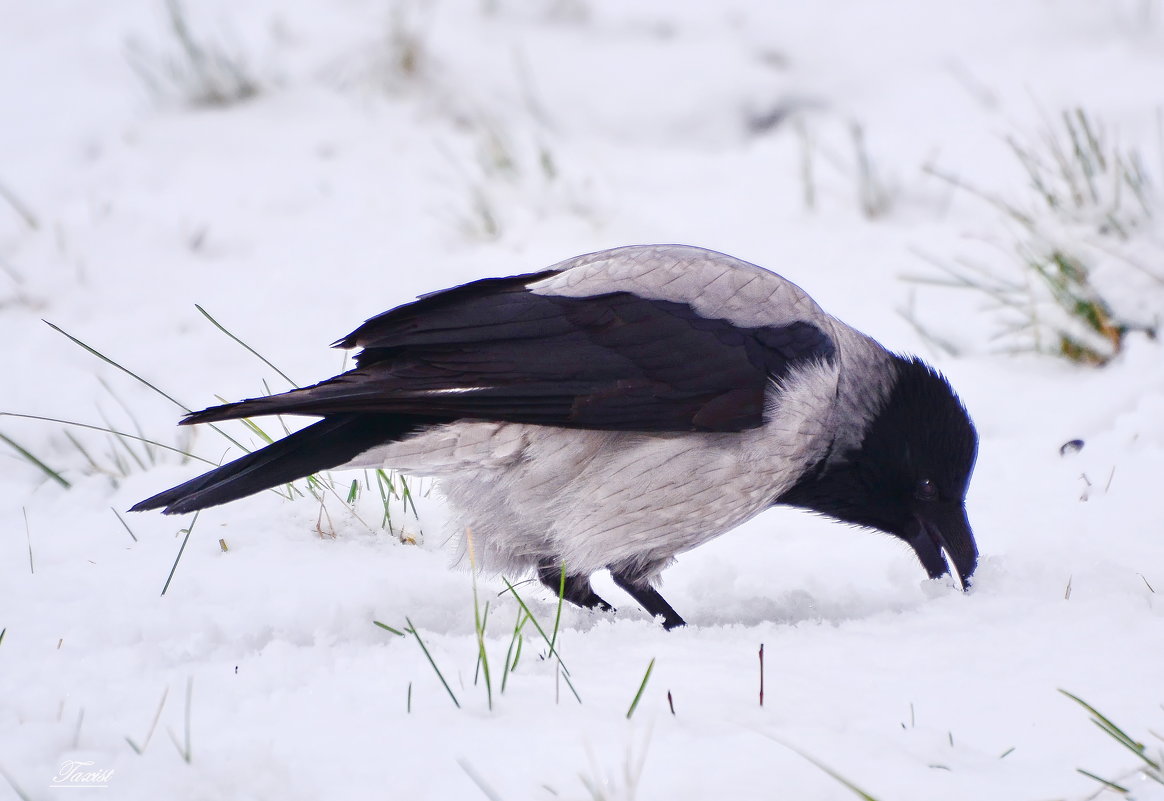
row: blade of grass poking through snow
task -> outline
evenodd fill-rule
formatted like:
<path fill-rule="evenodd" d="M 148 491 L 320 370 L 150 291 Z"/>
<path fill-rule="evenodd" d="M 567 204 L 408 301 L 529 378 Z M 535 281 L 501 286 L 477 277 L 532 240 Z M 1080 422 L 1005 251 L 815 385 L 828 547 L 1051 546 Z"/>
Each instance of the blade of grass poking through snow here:
<path fill-rule="evenodd" d="M 502 694 L 505 692 L 508 675 L 516 669 L 521 650 L 522 638 L 521 631 L 525 623 L 529 618 L 519 606 L 511 640 L 506 654 L 500 690 Z"/>
<path fill-rule="evenodd" d="M 1151 758 L 1145 753 L 1146 749 L 1145 744 L 1138 742 L 1092 706 L 1077 696 L 1063 689 L 1059 689 L 1060 693 L 1074 701 L 1090 713 L 1092 722 L 1112 738 L 1147 764 L 1157 775 L 1147 774 L 1159 782 L 1164 783 L 1164 777 L 1158 775 L 1164 766 L 1159 762 Z"/>
<path fill-rule="evenodd" d="M 472 532 L 472 528 L 466 528 L 466 538 L 470 562 L 474 615 L 474 623 L 478 648 L 478 667 L 484 674 L 486 688 L 488 709 L 492 710 L 492 689 L 491 678 L 485 641 L 485 630 L 488 614 L 489 605 L 486 603 L 484 616 L 481 611 L 477 586 L 477 567 Z M 475 673 L 474 684 L 478 680 Z"/>
<path fill-rule="evenodd" d="M 110 507 L 111 510 L 121 524 L 125 529 L 132 539 L 137 543 L 138 539 L 126 522 L 114 507 Z"/>
<path fill-rule="evenodd" d="M 299 385 L 288 376 L 265 357 L 222 325 L 202 307 L 198 304 L 195 304 L 195 308 L 200 313 L 217 328 L 242 347 L 252 354 L 277 373 L 294 388 L 299 388 Z"/>
<path fill-rule="evenodd" d="M 407 626 L 406 631 L 414 636 L 423 653 L 449 695 L 455 706 L 459 709 L 461 706 L 447 681 L 436 664 L 431 654 L 425 645 L 419 634 L 407 616 L 406 619 Z"/>
<path fill-rule="evenodd" d="M 465 758 L 458 758 L 458 764 L 470 779 L 490 801 L 502 801 L 501 797 L 491 788 L 470 764 Z"/>
<path fill-rule="evenodd" d="M 58 326 L 46 320 L 43 320 L 48 326 L 64 336 L 87 352 L 110 365 L 122 371 L 176 405 L 187 413 L 193 412 L 191 409 L 139 375 L 130 370 L 64 330 Z"/>
<path fill-rule="evenodd" d="M 193 459 L 214 467 L 220 466 L 217 463 L 184 450 L 153 440 L 148 439 L 102 426 L 55 418 L 29 414 L 9 412 L 0 412 L 0 417 L 7 416 L 16 418 L 42 421 L 111 434 L 118 437 L 137 440 L 162 448 L 181 455 L 189 459 Z"/>
<path fill-rule="evenodd" d="M 632 717 L 641 699 L 647 685 L 655 663 L 655 659 L 653 656 L 649 663 L 637 692 L 628 709 L 626 716 L 628 720 Z"/>
<path fill-rule="evenodd" d="M 64 435 L 73 446 L 85 459 L 89 464 L 90 468 L 96 473 L 100 473 L 104 472 L 76 437 L 69 431 L 65 429 Z"/>
<path fill-rule="evenodd" d="M 563 561 L 560 568 L 560 578 L 554 624 L 550 645 L 551 652 L 554 648 L 559 629 L 566 581 L 566 563 Z"/>
<path fill-rule="evenodd" d="M 172 580 L 179 562 L 190 537 L 192 531 L 200 514 L 200 509 L 194 515 L 189 526 L 184 530 L 185 534 L 183 541 L 163 588 L 161 595 L 165 595 Z"/>
<path fill-rule="evenodd" d="M 411 504 L 413 516 L 419 520 L 419 514 L 407 480 L 405 476 L 399 476 L 401 487 L 400 493 L 403 509 L 406 514 Z"/>
<path fill-rule="evenodd" d="M 544 640 L 550 647 L 549 656 L 556 658 L 561 669 L 561 675 L 577 701 L 581 704 L 581 699 L 570 678 L 569 671 L 557 650 L 544 630 L 511 583 L 503 577 L 503 581 L 506 585 L 507 591 L 512 594 Z"/>
<path fill-rule="evenodd" d="M 28 520 L 27 509 L 22 506 L 22 511 L 24 520 L 28 550 L 30 569 L 30 573 L 34 575 L 35 573 L 34 567 L 33 552 L 31 541 L 30 529 Z"/>
<path fill-rule="evenodd" d="M 378 620 L 372 620 L 374 625 L 391 633 L 402 637 L 406 636 L 405 633 Z"/>
<path fill-rule="evenodd" d="M 808 754 L 768 734 L 762 735 L 773 740 L 812 764 L 848 789 L 864 801 L 877 801 L 877 799 L 837 772 Z"/>
<path fill-rule="evenodd" d="M 188 677 L 187 686 L 185 711 L 184 722 L 184 744 L 180 744 L 171 730 L 167 729 L 169 736 L 185 762 L 190 765 L 192 760 L 191 719 L 192 699 L 193 677 Z"/>
<path fill-rule="evenodd" d="M 1077 772 L 1093 780 L 1118 793 L 1125 795 L 1130 794 L 1131 790 L 1119 784 L 1083 769 L 1077 768 Z"/>
<path fill-rule="evenodd" d="M 169 687 L 165 687 L 157 710 L 141 746 L 138 746 L 130 737 L 126 736 L 125 739 L 130 746 L 138 755 L 142 755 L 147 747 L 155 731 L 168 696 Z"/>
<path fill-rule="evenodd" d="M 381 523 L 381 527 L 386 528 L 392 534 L 391 508 L 390 501 L 391 497 L 395 495 L 395 489 L 391 478 L 387 475 L 383 469 L 376 469 L 375 471 L 378 489 L 381 497 L 383 510 L 383 515 Z"/>
<path fill-rule="evenodd" d="M 137 465 L 138 469 L 143 471 L 147 469 L 146 461 L 141 458 L 125 438 L 117 434 L 113 434 L 113 439 L 114 443 L 121 446 L 127 456 Z M 114 430 L 112 422 L 104 412 L 100 412 L 101 419 L 110 430 Z M 122 472 L 128 475 L 128 470 Z"/>
<path fill-rule="evenodd" d="M 98 376 L 98 380 L 101 385 L 110 396 L 121 408 L 132 424 L 139 437 L 144 439 L 145 432 L 133 411 L 130 407 L 113 389 L 102 377 Z M 155 455 L 148 444 L 144 448 L 147 459 L 151 464 L 155 463 L 156 459 Z"/>
<path fill-rule="evenodd" d="M 70 488 L 71 484 L 56 471 L 47 465 L 22 446 L 4 434 L 0 432 L 0 441 L 4 442 L 12 448 L 22 457 L 35 467 L 42 471 L 47 476 L 66 489 Z"/>
<path fill-rule="evenodd" d="M 192 409 L 137 374 L 73 336 L 51 322 L 44 320 L 45 323 L 94 356 L 125 373 L 171 402 L 188 414 L 192 413 Z M 249 453 L 250 449 L 244 446 L 224 430 L 213 423 L 207 423 L 208 426 L 244 452 Z M 135 439 L 139 439 L 150 444 L 159 444 L 152 441 L 126 434 L 117 434 Z"/>
<path fill-rule="evenodd" d="M 487 629 L 488 618 L 491 610 L 490 602 L 486 601 L 483 610 L 480 614 L 480 640 L 478 657 L 474 675 L 474 686 L 478 682 L 483 662 L 485 669 L 487 682 L 488 680 L 488 662 L 484 652 L 484 646 L 483 644 L 484 634 Z"/>

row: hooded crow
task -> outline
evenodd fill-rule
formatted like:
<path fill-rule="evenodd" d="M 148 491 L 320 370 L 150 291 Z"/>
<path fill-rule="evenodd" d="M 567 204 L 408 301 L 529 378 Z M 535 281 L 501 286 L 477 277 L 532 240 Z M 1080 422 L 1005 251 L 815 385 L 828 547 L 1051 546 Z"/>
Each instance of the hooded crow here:
<path fill-rule="evenodd" d="M 354 369 L 307 388 L 208 408 L 185 417 L 182 425 L 283 413 L 323 418 L 285 438 L 139 503 L 133 511 L 162 508 L 165 514 L 186 513 L 238 499 L 327 468 L 384 467 L 437 478 L 463 529 L 471 530 L 475 557 L 487 567 L 513 572 L 531 570 L 557 594 L 565 565 L 564 599 L 583 607 L 610 609 L 591 587 L 590 574 L 603 569 L 648 612 L 671 628 L 685 623 L 653 585 L 675 556 L 718 536 L 774 505 L 790 505 L 893 535 L 908 543 L 932 579 L 955 569 L 965 588 L 977 563 L 977 549 L 963 503 L 976 458 L 977 434 L 967 412 L 944 378 L 919 359 L 899 356 L 823 311 L 801 288 L 772 272 L 724 254 L 688 246 L 626 246 L 572 258 L 538 273 L 481 280 L 434 293 L 370 319 L 334 346 L 359 349 Z"/>

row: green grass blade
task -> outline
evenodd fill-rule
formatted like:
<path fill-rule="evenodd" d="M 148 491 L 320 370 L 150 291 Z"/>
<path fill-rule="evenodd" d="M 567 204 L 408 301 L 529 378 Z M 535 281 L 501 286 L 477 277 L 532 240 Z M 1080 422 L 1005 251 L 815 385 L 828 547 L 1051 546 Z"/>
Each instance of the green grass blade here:
<path fill-rule="evenodd" d="M 405 633 L 380 621 L 372 620 L 373 624 L 380 628 L 390 632 L 391 633 L 402 637 L 406 636 Z"/>
<path fill-rule="evenodd" d="M 475 568 L 474 570 L 474 608 L 476 636 L 478 647 L 478 668 L 484 675 L 487 697 L 487 706 L 491 711 L 493 702 L 491 675 L 485 642 L 485 629 L 489 608 L 488 602 L 486 605 L 484 615 L 480 614 L 476 588 Z M 475 674 L 474 684 L 477 680 Z"/>
<path fill-rule="evenodd" d="M 414 636 L 423 653 L 449 695 L 455 706 L 459 709 L 461 706 L 452 690 L 414 626 L 408 617 L 406 617 L 407 628 L 406 630 Z"/>
<path fill-rule="evenodd" d="M 1093 723 L 1124 747 L 1133 753 L 1153 769 L 1160 770 L 1162 766 L 1145 754 L 1146 746 L 1134 739 L 1108 718 L 1102 714 L 1092 706 L 1077 696 L 1060 688 L 1059 692 L 1074 701 L 1091 714 Z"/>
<path fill-rule="evenodd" d="M 165 595 L 176 571 L 179 562 L 183 554 L 201 510 L 198 510 L 194 515 L 189 526 L 185 530 L 185 534 L 183 541 L 170 572 L 164 585 L 161 595 Z"/>
<path fill-rule="evenodd" d="M 100 426 L 57 418 L 13 412 L 0 412 L 0 417 L 6 416 L 23 419 L 37 420 L 101 432 L 128 439 L 140 440 L 151 445 L 182 455 L 187 458 L 196 460 L 212 466 L 217 467 L 217 463 L 183 450 L 157 441 L 139 437 L 135 435 Z"/>
<path fill-rule="evenodd" d="M 77 438 L 73 436 L 69 430 L 64 430 L 64 435 L 69 441 L 81 454 L 89 464 L 91 469 L 96 473 L 100 473 L 104 472 Z"/>
<path fill-rule="evenodd" d="M 166 399 L 170 401 L 187 413 L 192 413 L 191 409 L 139 375 L 113 360 L 51 322 L 44 320 L 46 324 L 91 354 L 110 365 L 122 371 Z"/>
<path fill-rule="evenodd" d="M 517 592 L 514 586 L 505 577 L 501 578 L 506 585 L 507 591 L 511 593 L 534 625 L 536 629 L 548 646 L 550 646 L 549 655 L 556 658 L 562 670 L 561 674 L 577 701 L 581 704 L 581 698 L 571 681 L 569 671 L 556 648 L 526 604 Z"/>
<path fill-rule="evenodd" d="M 653 656 L 649 663 L 637 692 L 627 711 L 626 718 L 631 719 L 642 697 L 652 672 L 656 660 Z"/>
<path fill-rule="evenodd" d="M 561 657 L 550 637 L 548 636 L 527 605 L 517 592 L 516 587 L 509 582 L 506 578 L 502 577 L 502 581 L 506 584 L 507 592 L 512 594 L 535 627 L 538 632 L 549 647 L 549 655 L 556 658 L 561 662 Z M 562 664 L 564 672 L 568 675 L 570 673 L 563 662 Z"/>
<path fill-rule="evenodd" d="M 110 507 L 111 510 L 133 540 L 135 543 L 139 540 L 126 522 L 114 507 Z"/>
<path fill-rule="evenodd" d="M 124 438 L 117 434 L 113 434 L 114 442 L 121 447 L 133 462 L 137 464 L 138 468 L 144 472 L 147 468 L 146 463 L 136 452 Z M 101 411 L 101 416 L 102 420 L 109 429 L 113 431 L 113 425 L 110 419 Z M 128 471 L 122 471 L 127 475 Z"/>
<path fill-rule="evenodd" d="M 167 700 L 169 688 L 165 687 L 159 705 L 145 738 L 140 746 L 135 743 L 130 737 L 126 736 L 125 739 L 130 746 L 139 756 L 143 754 L 152 738 Z"/>
<path fill-rule="evenodd" d="M 519 607 L 510 643 L 506 654 L 500 689 L 501 693 L 505 692 L 508 675 L 516 668 L 520 653 L 521 631 L 528 618 L 524 611 Z M 515 642 L 518 646 L 515 655 Z"/>
<path fill-rule="evenodd" d="M 400 475 L 401 493 L 402 503 L 404 512 L 407 514 L 409 506 L 411 506 L 414 518 L 419 519 L 419 513 L 409 485 L 406 477 Z"/>
<path fill-rule="evenodd" d="M 94 356 L 125 373 L 171 402 L 188 414 L 193 413 L 190 408 L 145 379 L 99 351 L 50 322 L 44 319 L 45 323 Z M 249 453 L 250 449 L 244 446 L 223 429 L 210 422 L 208 426 L 217 433 L 242 450 Z M 123 435 L 151 444 L 157 444 L 152 441 L 130 435 Z"/>
<path fill-rule="evenodd" d="M 789 750 L 806 760 L 844 786 L 864 801 L 877 801 L 877 799 L 831 768 L 802 751 L 774 738 L 765 734 Z"/>
<path fill-rule="evenodd" d="M 566 581 L 566 563 L 563 561 L 560 568 L 560 578 L 556 612 L 550 645 L 551 651 L 556 643 L 556 639 L 559 631 Z"/>
<path fill-rule="evenodd" d="M 120 407 L 133 425 L 135 431 L 141 438 L 145 438 L 145 432 L 133 411 L 127 403 L 119 396 L 115 393 L 113 389 L 102 377 L 98 376 L 99 383 Z M 146 453 L 147 459 L 151 464 L 156 461 L 155 456 L 150 446 L 147 444 L 144 449 Z"/>
<path fill-rule="evenodd" d="M 0 440 L 7 444 L 26 460 L 64 488 L 69 489 L 72 485 L 60 473 L 50 467 L 25 448 L 17 443 L 9 437 L 0 432 Z"/>
<path fill-rule="evenodd" d="M 375 472 L 377 482 L 377 486 L 382 502 L 383 514 L 381 522 L 381 527 L 386 528 L 391 533 L 393 532 L 391 516 L 391 508 L 390 501 L 391 497 L 395 495 L 395 489 L 392 480 L 383 469 L 376 469 Z"/>
<path fill-rule="evenodd" d="M 199 304 L 195 304 L 195 308 L 200 313 L 217 328 L 226 335 L 260 360 L 278 374 L 294 388 L 299 388 L 299 385 L 271 362 L 257 351 L 226 328 L 220 323 L 203 308 Z"/>
<path fill-rule="evenodd" d="M 1127 788 L 1120 785 L 1081 768 L 1076 768 L 1077 772 L 1100 783 L 1108 788 L 1125 795 L 1129 794 L 1131 791 Z"/>

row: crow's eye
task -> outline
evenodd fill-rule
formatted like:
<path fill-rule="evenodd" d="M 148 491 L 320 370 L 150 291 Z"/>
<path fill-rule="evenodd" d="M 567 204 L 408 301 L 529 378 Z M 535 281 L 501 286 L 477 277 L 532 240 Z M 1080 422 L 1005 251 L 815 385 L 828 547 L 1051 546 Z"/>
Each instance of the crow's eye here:
<path fill-rule="evenodd" d="M 936 500 L 938 493 L 937 488 L 933 481 L 925 479 L 918 482 L 915 491 L 916 496 L 919 500 L 928 501 Z"/>

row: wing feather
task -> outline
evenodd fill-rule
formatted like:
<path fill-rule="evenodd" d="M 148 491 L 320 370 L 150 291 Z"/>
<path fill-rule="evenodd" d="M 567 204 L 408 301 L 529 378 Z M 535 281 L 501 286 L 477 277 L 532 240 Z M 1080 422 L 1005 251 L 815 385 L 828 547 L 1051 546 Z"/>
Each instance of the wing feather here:
<path fill-rule="evenodd" d="M 191 423 L 267 414 L 331 415 L 352 413 L 414 415 L 429 420 L 479 419 L 610 430 L 675 431 L 739 431 L 762 425 L 767 387 L 802 361 L 832 358 L 833 343 L 820 327 L 804 319 L 753 328 L 698 313 L 698 304 L 646 298 L 624 290 L 586 297 L 537 294 L 528 287 L 556 273 L 550 272 L 480 281 L 430 295 L 371 319 L 336 344 L 343 347 L 361 347 L 356 368 L 312 387 L 213 408 L 192 415 L 183 422 Z"/>

